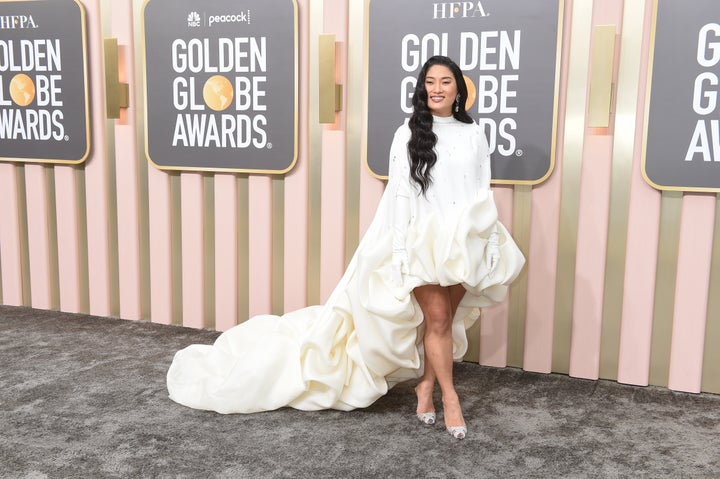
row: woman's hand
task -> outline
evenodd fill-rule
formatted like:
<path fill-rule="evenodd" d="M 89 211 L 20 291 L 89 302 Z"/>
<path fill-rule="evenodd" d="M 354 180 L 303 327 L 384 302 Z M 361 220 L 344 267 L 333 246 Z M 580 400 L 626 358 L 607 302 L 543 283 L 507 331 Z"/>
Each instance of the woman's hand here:
<path fill-rule="evenodd" d="M 403 282 L 403 274 L 408 274 L 408 258 L 407 253 L 404 249 L 402 250 L 393 250 L 392 259 L 391 266 L 392 264 L 392 281 L 395 286 L 402 286 Z"/>
<path fill-rule="evenodd" d="M 488 269 L 488 276 L 492 277 L 499 263 L 500 259 L 499 245 L 498 234 L 495 230 L 490 235 L 486 248 L 486 252 L 485 257 L 486 261 L 486 265 Z"/>

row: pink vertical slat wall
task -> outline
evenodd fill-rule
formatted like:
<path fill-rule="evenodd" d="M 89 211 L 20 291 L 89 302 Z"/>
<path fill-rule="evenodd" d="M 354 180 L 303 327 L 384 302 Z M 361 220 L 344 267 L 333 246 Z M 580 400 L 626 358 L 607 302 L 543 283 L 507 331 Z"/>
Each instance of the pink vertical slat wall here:
<path fill-rule="evenodd" d="M 631 182 L 625 272 L 623 297 L 629 299 L 623 301 L 618 374 L 618 381 L 632 384 L 647 385 L 649 379 L 651 342 L 654 302 L 654 294 L 658 251 L 661 195 L 643 180 L 641 170 L 642 128 L 637 128 Z M 649 60 L 649 32 L 644 37 L 641 64 L 640 86 L 647 84 L 647 67 Z M 637 116 L 641 119 L 644 111 L 645 90 L 641 88 L 638 103 Z M 651 2 L 647 2 L 644 22 L 646 33 L 651 22 Z"/>
<path fill-rule="evenodd" d="M 309 39 L 307 33 L 309 26 L 309 0 L 299 0 L 298 5 L 298 18 L 300 34 L 299 41 L 299 94 L 298 159 L 295 167 L 284 178 L 285 193 L 284 210 L 285 227 L 283 239 L 285 267 L 283 279 L 284 306 L 286 311 L 296 310 L 306 305 L 308 284 L 307 274 L 308 228 L 308 136 L 308 92 L 302 85 L 307 85 L 309 77 L 309 68 L 307 57 L 309 50 Z"/>
<path fill-rule="evenodd" d="M 529 249 L 527 260 L 528 287 L 526 304 L 524 361 L 523 368 L 530 371 L 547 373 L 551 371 L 553 335 L 553 323 L 555 311 L 554 301 L 556 288 L 556 261 L 558 253 L 558 233 L 560 220 L 559 209 L 561 190 L 563 143 L 559 140 L 564 137 L 565 116 L 559 114 L 556 135 L 556 163 L 552 174 L 545 182 L 533 187 L 530 232 L 531 230 Z M 557 109 L 561 112 L 565 111 L 570 43 L 571 16 L 569 13 L 572 5 L 569 1 L 566 5 L 563 28 L 564 33 L 561 54 L 560 83 Z"/>
<path fill-rule="evenodd" d="M 117 194 L 118 239 L 119 304 L 121 317 L 129 319 L 141 319 L 141 294 L 140 234 L 141 222 L 140 214 L 139 167 L 137 153 L 136 117 L 126 112 L 119 119 L 114 121 L 116 189 Z M 132 3 L 128 0 L 110 2 L 111 31 L 118 41 L 119 82 L 130 83 L 135 76 L 135 65 L 132 60 L 134 43 L 132 32 L 126 28 L 132 24 Z M 130 95 L 128 111 L 136 111 L 136 95 Z"/>
<path fill-rule="evenodd" d="M 21 232 L 20 203 L 17 172 L 15 165 L 8 163 L 0 163 L 0 202 L 3 206 L 0 210 L 0 268 L 3 304 L 18 306 L 23 304 L 22 252 L 21 248 L 22 244 Z"/>
<path fill-rule="evenodd" d="M 509 297 L 503 303 L 482 310 L 479 344 L 480 348 L 479 364 L 498 367 L 505 367 L 507 363 L 507 351 L 509 308 Z M 498 208 L 498 218 L 508 229 L 512 235 L 513 191 L 511 187 L 494 187 L 494 198 Z"/>
<path fill-rule="evenodd" d="M 53 284 L 51 260 L 50 227 L 49 215 L 55 213 L 50 211 L 48 194 L 46 182 L 46 167 L 42 165 L 27 165 L 25 169 L 26 188 L 26 201 L 27 207 L 33 214 L 28 216 L 28 247 L 30 262 L 31 305 L 35 308 L 44 309 L 51 309 L 56 307 L 52 300 L 52 292 Z"/>
<path fill-rule="evenodd" d="M 85 183 L 87 212 L 88 258 L 89 312 L 96 315 L 105 316 L 117 314 L 112 308 L 112 295 L 117 295 L 117 291 L 111 291 L 111 264 L 115 253 L 110 250 L 109 226 L 108 221 L 110 216 L 109 177 L 108 159 L 106 155 L 105 114 L 105 89 L 103 65 L 103 35 L 101 29 L 101 12 L 99 0 L 91 0 L 83 3 L 85 7 L 87 16 L 89 79 L 91 86 L 91 123 L 92 151 L 85 164 Z M 28 216 L 33 213 L 29 209 Z"/>
<path fill-rule="evenodd" d="M 272 244 L 272 189 L 271 178 L 264 176 L 252 176 L 249 181 L 249 197 L 248 202 L 251 206 L 249 212 L 249 269 L 250 273 L 249 282 L 249 317 L 270 313 L 272 298 L 271 294 Z"/>
<path fill-rule="evenodd" d="M 58 264 L 59 304 L 60 310 L 77 313 L 82 310 L 83 296 L 80 249 L 82 244 L 80 236 L 80 225 L 79 198 L 77 188 L 77 179 L 74 167 L 63 167 L 59 166 L 54 169 L 55 177 L 55 188 L 57 223 Z"/>
<path fill-rule="evenodd" d="M 683 199 L 678 258 L 678 268 L 677 277 L 669 377 L 669 388 L 691 392 L 699 392 L 702 379 L 703 357 L 703 348 L 698 346 L 704 344 L 705 324 L 707 319 L 708 289 L 712 251 L 716 199 L 714 195 L 688 194 Z"/>
<path fill-rule="evenodd" d="M 217 311 L 215 321 L 215 330 L 224 331 L 237 324 L 238 320 L 238 255 L 237 240 L 238 234 L 237 181 L 234 175 L 228 174 L 218 174 L 215 178 L 215 249 L 215 300 Z"/>
<path fill-rule="evenodd" d="M 205 258 L 203 253 L 204 243 L 204 188 L 202 175 L 197 173 L 182 173 L 180 178 L 182 191 L 181 199 L 182 265 L 182 292 L 183 324 L 190 327 L 201 328 L 205 326 L 204 279 Z"/>

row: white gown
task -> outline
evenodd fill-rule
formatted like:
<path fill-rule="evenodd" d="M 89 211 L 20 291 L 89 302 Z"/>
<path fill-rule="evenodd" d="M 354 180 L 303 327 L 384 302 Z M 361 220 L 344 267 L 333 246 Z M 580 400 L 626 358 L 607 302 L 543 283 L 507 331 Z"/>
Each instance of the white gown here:
<path fill-rule="evenodd" d="M 397 129 L 391 150 L 389 182 L 375 216 L 345 272 L 325 305 L 308 307 L 279 316 L 259 315 L 221 334 L 213 345 L 191 345 L 177 352 L 166 376 L 170 399 L 189 407 L 227 413 L 252 413 L 288 406 L 304 410 L 333 409 L 348 410 L 369 406 L 399 382 L 423 375 L 423 315 L 412 292 L 415 287 L 426 284 L 463 284 L 467 291 L 455 316 L 452 327 L 454 359 L 461 360 L 467 349 L 466 329 L 479 317 L 479 308 L 501 301 L 507 293 L 507 285 L 516 278 L 526 260 L 498 218 L 490 186 L 489 146 L 478 124 L 464 124 L 452 118 L 434 117 L 433 130 L 438 138 L 436 149 L 438 160 L 432 171 L 433 182 L 424 198 L 410 179 L 406 146 L 411 134 L 406 124 Z M 391 262 L 393 243 L 401 228 L 408 255 L 408 270 L 401 285 L 394 285 Z M 499 235 L 500 263 L 492 276 L 488 275 L 485 253 L 488 236 L 495 226 Z M 410 195 L 408 218 L 397 218 L 396 195 Z"/>

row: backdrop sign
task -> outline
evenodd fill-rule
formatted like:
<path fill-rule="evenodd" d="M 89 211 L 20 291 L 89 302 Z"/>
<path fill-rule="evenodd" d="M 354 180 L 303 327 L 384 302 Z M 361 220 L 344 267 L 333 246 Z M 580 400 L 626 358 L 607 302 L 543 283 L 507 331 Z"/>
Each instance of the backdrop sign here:
<path fill-rule="evenodd" d="M 716 0 L 694 0 L 687 2 L 668 0 L 656 0 L 655 7 L 654 49 L 652 54 L 651 93 L 647 111 L 647 125 L 643 172 L 647 181 L 655 188 L 673 190 L 720 191 L 720 108 L 718 102 L 720 67 L 720 3 Z"/>
<path fill-rule="evenodd" d="M 297 87 L 297 7 L 294 0 L 148 0 L 143 11 L 146 87 L 146 147 L 148 159 L 160 169 L 219 170 L 271 173 L 282 173 L 291 169 L 297 159 L 297 126 L 298 110 Z"/>
<path fill-rule="evenodd" d="M 87 90 L 85 13 L 81 3 L 71 0 L 54 0 L 50 1 L 0 1 L 0 160 L 9 161 L 81 164 L 88 155 L 90 147 L 89 110 Z"/>
<path fill-rule="evenodd" d="M 484 127 L 493 152 L 491 156 L 493 179 L 496 183 L 536 184 L 548 177 L 554 165 L 554 155 L 560 35 L 562 0 L 493 0 L 441 2 L 437 0 L 371 0 L 369 7 L 369 56 L 367 148 L 367 165 L 373 173 L 382 177 L 387 175 L 388 155 L 394 131 L 412 114 L 412 97 L 418 72 L 428 58 L 437 54 L 450 56 L 463 70 L 469 93 L 466 109 L 475 120 Z"/>

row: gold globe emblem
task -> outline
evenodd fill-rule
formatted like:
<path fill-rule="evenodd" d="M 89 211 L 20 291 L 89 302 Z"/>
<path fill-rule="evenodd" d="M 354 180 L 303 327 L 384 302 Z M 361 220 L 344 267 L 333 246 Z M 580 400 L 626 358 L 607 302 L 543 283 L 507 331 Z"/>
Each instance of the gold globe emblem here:
<path fill-rule="evenodd" d="M 466 101 L 465 107 L 466 111 L 470 111 L 471 108 L 476 99 L 477 93 L 477 89 L 473 82 L 467 75 L 463 75 L 467 87 L 468 95 Z"/>
<path fill-rule="evenodd" d="M 205 102 L 212 110 L 219 111 L 225 110 L 232 102 L 234 93 L 232 85 L 228 79 L 221 75 L 214 75 L 205 82 L 203 89 L 203 98 Z"/>
<path fill-rule="evenodd" d="M 31 78 L 27 74 L 20 73 L 13 77 L 9 85 L 10 95 L 13 101 L 18 105 L 24 107 L 28 105 L 33 101 L 35 94 L 35 86 Z"/>

